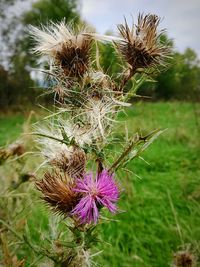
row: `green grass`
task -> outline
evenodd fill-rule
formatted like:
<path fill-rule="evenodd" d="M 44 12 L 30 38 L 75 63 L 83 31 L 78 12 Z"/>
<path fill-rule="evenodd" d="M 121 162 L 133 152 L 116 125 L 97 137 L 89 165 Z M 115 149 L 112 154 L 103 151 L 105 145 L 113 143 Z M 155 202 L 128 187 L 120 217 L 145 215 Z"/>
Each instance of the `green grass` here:
<path fill-rule="evenodd" d="M 119 202 L 121 212 L 114 217 L 107 215 L 111 218 L 118 220 L 117 222 L 105 222 L 98 226 L 102 242 L 95 248 L 104 252 L 96 258 L 102 267 L 132 267 L 164 267 L 171 266 L 174 252 L 186 248 L 189 243 L 196 256 L 200 253 L 200 172 L 199 167 L 200 165 L 199 156 L 200 158 L 199 129 L 196 113 L 200 112 L 200 104 L 195 106 L 191 103 L 138 103 L 131 108 L 127 113 L 128 117 L 128 127 L 130 135 L 137 131 L 145 133 L 156 128 L 167 128 L 164 134 L 157 139 L 144 153 L 143 157 L 149 164 L 145 163 L 143 160 L 137 159 L 128 165 L 133 175 L 119 172 L 119 178 L 123 188 L 122 196 Z M 4 144 L 9 140 L 14 140 L 22 128 L 23 116 L 15 115 L 0 119 L 0 145 Z M 34 216 L 30 214 L 29 220 L 31 225 L 37 224 L 40 216 L 46 216 L 46 213 L 40 207 L 38 210 L 39 215 L 37 215 L 37 204 L 34 211 Z M 123 120 L 127 119 L 123 113 L 120 117 Z"/>
<path fill-rule="evenodd" d="M 3 114 L 1 115 L 0 116 L 0 146 L 3 146 L 10 143 L 16 139 L 18 137 L 22 130 L 22 126 L 25 119 L 23 115 L 19 114 L 15 115 L 11 114 L 7 115 Z"/>
<path fill-rule="evenodd" d="M 102 231 L 103 239 L 113 244 L 106 249 L 102 258 L 103 266 L 146 266 L 151 267 L 170 266 L 172 259 L 173 253 L 188 243 L 192 244 L 195 250 L 199 250 L 200 230 L 200 186 L 199 179 L 200 175 L 199 166 L 199 139 L 195 116 L 192 108 L 192 104 L 180 103 L 168 103 L 144 104 L 140 103 L 128 112 L 128 124 L 129 132 L 142 131 L 142 129 L 149 130 L 157 128 L 169 128 L 160 138 L 159 137 L 143 155 L 144 158 L 150 165 L 138 159 L 129 164 L 129 169 L 142 178 L 140 179 L 135 176 L 131 176 L 121 175 L 122 182 L 125 186 L 125 190 L 123 198 L 120 202 L 120 208 L 127 212 L 118 215 L 117 218 L 120 222 L 102 226 Z"/>

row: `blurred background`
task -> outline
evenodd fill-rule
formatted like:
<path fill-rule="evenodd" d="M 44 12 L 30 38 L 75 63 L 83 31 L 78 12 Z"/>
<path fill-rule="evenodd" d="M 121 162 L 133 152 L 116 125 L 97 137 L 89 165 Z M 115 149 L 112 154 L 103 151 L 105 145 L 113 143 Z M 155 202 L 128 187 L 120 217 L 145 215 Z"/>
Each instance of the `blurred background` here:
<path fill-rule="evenodd" d="M 29 24 L 36 25 L 45 24 L 48 20 L 59 21 L 65 17 L 67 22 L 72 20 L 76 23 L 83 21 L 89 25 L 92 25 L 99 33 L 116 33 L 117 29 L 116 24 L 123 22 L 123 16 L 126 16 L 130 24 L 133 17 L 136 21 L 138 12 L 154 13 L 161 17 L 161 28 L 167 28 L 166 41 L 170 40 L 173 51 L 173 57 L 169 69 L 153 78 L 158 81 L 153 84 L 145 84 L 140 91 L 141 94 L 151 96 L 153 101 L 165 100 L 199 101 L 200 93 L 200 63 L 199 59 L 200 51 L 200 46 L 198 38 L 199 34 L 199 26 L 200 20 L 199 15 L 200 5 L 199 1 L 193 0 L 188 2 L 179 0 L 173 1 L 132 1 L 126 0 L 122 2 L 118 1 L 66 0 L 43 0 L 39 1 L 29 0 L 1 0 L 0 5 L 0 109 L 4 110 L 12 108 L 18 108 L 35 104 L 36 97 L 41 94 L 41 90 L 37 87 L 42 87 L 41 80 L 41 73 L 34 71 L 33 68 L 38 67 L 36 56 L 31 53 L 32 43 L 27 32 L 27 28 Z M 108 44 L 107 47 L 102 49 L 101 64 L 108 73 L 117 69 L 117 63 L 111 48 Z"/>
<path fill-rule="evenodd" d="M 61 20 L 65 17 L 66 22 L 85 23 L 93 27 L 98 33 L 117 34 L 117 24 L 124 21 L 123 16 L 127 17 L 128 22 L 136 21 L 139 12 L 154 13 L 161 17 L 161 24 L 160 29 L 166 28 L 167 32 L 162 41 L 169 42 L 173 51 L 169 66 L 166 70 L 153 76 L 154 82 L 143 84 L 138 93 L 151 98 L 133 99 L 133 106 L 124 114 L 120 114 L 120 118 L 127 121 L 127 128 L 130 134 L 137 132 L 146 133 L 158 128 L 168 129 L 143 155 L 144 160 L 137 159 L 128 166 L 132 174 L 120 174 L 119 178 L 125 190 L 119 205 L 122 211 L 115 218 L 120 221 L 100 225 L 100 231 L 101 239 L 109 242 L 97 244 L 97 250 L 105 250 L 98 260 L 99 266 L 146 267 L 187 267 L 199 266 L 200 242 L 200 134 L 200 44 L 199 40 L 200 10 L 200 0 L 122 0 L 0 0 L 0 147 L 6 147 L 20 137 L 25 151 L 32 151 L 31 143 L 24 139 L 28 124 L 40 118 L 42 113 L 38 111 L 37 105 L 48 106 L 52 103 L 52 97 L 45 88 L 50 86 L 36 69 L 40 67 L 37 56 L 32 54 L 31 50 L 33 45 L 27 30 L 29 24 L 36 25 L 45 24 L 50 20 L 56 22 Z M 4 202 L 0 200 L 0 219 L 4 220 L 18 232 L 24 233 L 24 224 L 29 225 L 30 231 L 30 239 L 37 244 L 41 243 L 40 232 L 44 234 L 48 227 L 48 212 L 38 200 L 38 194 L 34 200 L 33 185 L 26 186 L 31 176 L 29 173 L 37 168 L 37 163 L 30 152 L 30 158 L 16 159 L 14 167 L 13 161 L 0 162 L 0 194 Z M 4 248 L 0 254 L 0 267 L 2 262 L 7 266 L 52 266 L 50 265 L 30 264 L 37 260 L 31 249 L 24 245 L 13 242 L 13 236 L 7 234 L 0 223 L 0 244 Z M 100 45 L 100 62 L 104 71 L 110 74 L 117 71 L 119 67 L 118 60 L 115 56 L 113 49 L 109 44 Z M 184 252 L 192 265 L 177 265 L 174 259 Z M 26 262 L 26 265 L 16 265 L 16 259 Z M 21 195 L 19 199 L 12 197 L 13 192 Z M 25 196 L 29 187 L 33 191 L 29 196 Z M 8 256 L 13 260 L 5 263 Z M 17 151 L 20 155 L 25 152 Z"/>

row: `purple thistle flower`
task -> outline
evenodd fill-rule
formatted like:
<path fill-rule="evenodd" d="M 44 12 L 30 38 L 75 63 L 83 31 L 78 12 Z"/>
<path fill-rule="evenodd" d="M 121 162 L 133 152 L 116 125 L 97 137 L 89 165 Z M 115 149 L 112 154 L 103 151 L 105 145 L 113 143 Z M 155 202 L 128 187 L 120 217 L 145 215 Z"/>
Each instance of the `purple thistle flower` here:
<path fill-rule="evenodd" d="M 77 179 L 76 187 L 74 189 L 75 192 L 80 192 L 83 196 L 75 207 L 72 211 L 72 214 L 78 216 L 82 223 L 90 223 L 94 222 L 96 225 L 99 215 L 99 207 L 105 206 L 110 212 L 115 213 L 117 209 L 115 202 L 118 200 L 119 194 L 119 190 L 113 178 L 114 175 L 109 173 L 107 170 L 103 170 L 99 175 L 97 175 L 95 181 L 92 174 L 85 174 L 83 179 Z"/>

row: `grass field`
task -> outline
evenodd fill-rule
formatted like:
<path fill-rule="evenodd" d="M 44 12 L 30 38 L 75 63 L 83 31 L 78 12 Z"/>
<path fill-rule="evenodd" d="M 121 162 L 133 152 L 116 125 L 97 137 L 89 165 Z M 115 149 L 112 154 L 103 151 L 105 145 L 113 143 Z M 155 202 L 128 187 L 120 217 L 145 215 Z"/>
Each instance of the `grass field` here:
<path fill-rule="evenodd" d="M 100 266 L 109 267 L 163 267 L 172 266 L 173 254 L 178 251 L 188 249 L 194 253 L 197 258 L 200 253 L 200 162 L 200 140 L 199 136 L 200 130 L 200 121 L 198 121 L 198 115 L 200 115 L 200 105 L 189 103 L 137 103 L 128 112 L 128 127 L 130 134 L 136 131 L 147 132 L 157 128 L 168 128 L 162 136 L 161 136 L 144 152 L 143 157 L 149 164 L 139 159 L 136 160 L 129 164 L 129 169 L 137 175 L 123 174 L 119 173 L 119 177 L 124 190 L 119 205 L 121 211 L 118 215 L 114 217 L 117 221 L 102 224 L 98 226 L 100 232 L 101 240 L 106 242 L 99 243 L 95 250 L 104 250 L 96 259 Z M 21 130 L 24 119 L 23 115 L 10 115 L 3 118 L 0 115 L 0 145 L 3 145 L 15 139 Z M 47 222 L 47 212 L 38 202 L 34 204 L 33 212 L 29 214 L 28 222 L 34 233 L 34 225 L 37 225 L 39 220 L 43 228 Z M 17 254 L 24 258 L 25 252 L 20 252 L 20 245 Z M 40 236 L 32 238 L 40 240 Z M 121 119 L 125 119 L 124 114 Z M 31 266 L 40 266 L 36 264 Z"/>

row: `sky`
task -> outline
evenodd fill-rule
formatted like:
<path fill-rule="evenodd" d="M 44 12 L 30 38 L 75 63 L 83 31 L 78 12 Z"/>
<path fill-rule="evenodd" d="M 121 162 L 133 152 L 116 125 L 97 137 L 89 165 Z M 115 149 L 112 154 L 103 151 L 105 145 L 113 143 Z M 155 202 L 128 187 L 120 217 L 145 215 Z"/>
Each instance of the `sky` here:
<path fill-rule="evenodd" d="M 12 48 L 11 50 L 9 46 L 7 46 L 7 40 L 3 38 L 3 32 L 6 31 L 7 27 L 14 17 L 20 17 L 21 14 L 25 11 L 30 9 L 32 4 L 35 0 L 23 0 L 25 1 L 19 0 L 15 0 L 15 4 L 13 5 L 8 4 L 4 4 L 5 0 L 4 2 L 0 0 L 0 5 L 2 4 L 5 10 L 4 12 L 5 18 L 0 18 L 0 64 L 4 66 L 7 70 L 8 66 L 8 62 L 7 58 L 11 55 L 12 55 Z M 19 33 L 23 26 L 19 23 L 17 21 L 15 27 L 11 27 L 8 38 L 11 43 L 15 42 L 16 38 L 17 38 Z"/>
<path fill-rule="evenodd" d="M 188 47 L 194 48 L 200 58 L 200 0 L 81 0 L 81 11 L 82 17 L 96 28 L 99 33 L 104 33 L 108 30 L 116 31 L 116 25 L 123 22 L 123 17 L 126 16 L 131 23 L 131 16 L 133 16 L 135 22 L 139 12 L 144 13 L 153 13 L 161 17 L 161 27 L 166 29 L 169 37 L 174 39 L 175 47 L 182 52 Z"/>

